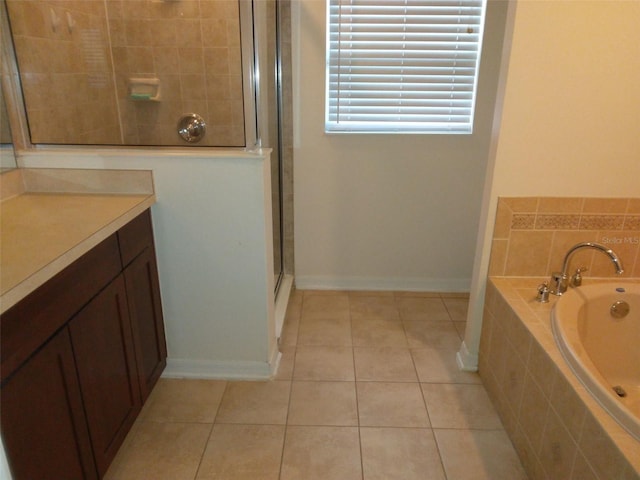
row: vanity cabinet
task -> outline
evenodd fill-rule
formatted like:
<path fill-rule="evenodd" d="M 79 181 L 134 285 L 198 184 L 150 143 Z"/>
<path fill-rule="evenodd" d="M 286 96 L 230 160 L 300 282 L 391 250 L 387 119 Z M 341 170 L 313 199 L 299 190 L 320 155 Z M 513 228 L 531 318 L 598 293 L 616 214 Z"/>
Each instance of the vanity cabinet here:
<path fill-rule="evenodd" d="M 66 328 L 57 334 L 37 352 L 3 385 L 0 393 L 2 406 L 2 434 L 5 450 L 11 466 L 12 475 L 15 480 L 26 479 L 97 479 L 89 435 L 69 332 Z"/>
<path fill-rule="evenodd" d="M 69 329 L 83 401 L 97 469 L 100 476 L 104 474 L 136 418 L 141 408 L 140 388 L 138 384 L 131 326 L 123 275 L 119 275 L 69 322 Z"/>
<path fill-rule="evenodd" d="M 146 399 L 165 368 L 167 355 L 158 276 L 150 213 L 147 211 L 122 228 L 118 233 L 122 264 L 124 265 L 124 275 L 136 357 L 138 381 L 143 403 Z"/>
<path fill-rule="evenodd" d="M 3 441 L 14 479 L 99 479 L 104 475 L 166 364 L 166 349 L 150 214 L 148 210 L 109 237 L 9 310 L 0 317 L 2 358 L 1 419 Z"/>

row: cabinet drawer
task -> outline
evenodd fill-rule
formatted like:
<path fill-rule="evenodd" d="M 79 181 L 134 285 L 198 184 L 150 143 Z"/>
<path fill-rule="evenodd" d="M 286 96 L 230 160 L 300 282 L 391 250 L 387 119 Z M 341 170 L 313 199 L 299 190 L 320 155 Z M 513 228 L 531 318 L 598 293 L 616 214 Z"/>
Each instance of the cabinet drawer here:
<path fill-rule="evenodd" d="M 0 337 L 1 375 L 3 380 L 14 371 L 39 347 L 59 329 L 121 271 L 121 265 L 117 238 L 115 233 L 95 247 L 2 315 L 0 322 L 2 333 Z"/>
<path fill-rule="evenodd" d="M 120 246 L 120 252 L 123 266 L 127 265 L 146 248 L 153 245 L 153 238 L 151 217 L 150 210 L 147 210 L 119 230 L 117 234 Z"/>

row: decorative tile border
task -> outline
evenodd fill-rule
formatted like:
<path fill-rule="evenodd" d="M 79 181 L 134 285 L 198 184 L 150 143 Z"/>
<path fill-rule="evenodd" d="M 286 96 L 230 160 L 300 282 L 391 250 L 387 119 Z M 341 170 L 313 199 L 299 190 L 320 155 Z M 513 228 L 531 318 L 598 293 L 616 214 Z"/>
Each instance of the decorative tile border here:
<path fill-rule="evenodd" d="M 579 228 L 581 219 L 579 215 L 550 215 L 536 215 L 535 227 L 536 229 L 551 230 L 556 230 L 560 229 L 569 230 L 574 230 Z"/>
<path fill-rule="evenodd" d="M 590 214 L 586 215 L 576 214 L 543 214 L 521 213 L 511 213 L 511 229 L 514 230 L 586 230 L 636 230 L 640 229 L 640 216 L 636 215 L 594 215 Z"/>
<path fill-rule="evenodd" d="M 536 214 L 513 214 L 512 216 L 511 229 L 518 230 L 531 229 L 535 228 L 536 218 Z"/>
<path fill-rule="evenodd" d="M 615 215 L 610 216 L 606 215 L 583 215 L 580 219 L 580 230 L 622 230 L 624 224 L 625 216 Z"/>
<path fill-rule="evenodd" d="M 507 276 L 546 276 L 561 263 L 567 249 L 579 242 L 591 241 L 609 244 L 623 260 L 625 265 L 625 277 L 640 277 L 640 198 L 614 198 L 500 197 L 498 203 L 489 271 L 490 275 Z M 610 276 L 614 273 L 599 256 L 581 254 L 580 259 L 593 276 Z"/>
<path fill-rule="evenodd" d="M 640 230 L 640 215 L 628 215 L 625 217 L 624 226 L 624 230 Z"/>

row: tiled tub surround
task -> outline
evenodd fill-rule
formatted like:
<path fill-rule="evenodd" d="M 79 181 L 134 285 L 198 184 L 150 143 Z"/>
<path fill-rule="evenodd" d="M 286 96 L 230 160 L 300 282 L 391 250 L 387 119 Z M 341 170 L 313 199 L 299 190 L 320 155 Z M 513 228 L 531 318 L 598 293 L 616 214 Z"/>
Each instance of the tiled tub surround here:
<path fill-rule="evenodd" d="M 489 276 L 548 276 L 554 271 L 561 269 L 563 257 L 572 245 L 585 241 L 594 241 L 602 243 L 615 251 L 622 260 L 625 270 L 623 277 L 640 277 L 640 198 L 598 198 L 512 197 L 499 199 L 498 203 L 489 271 Z M 606 277 L 615 276 L 615 271 L 606 257 L 590 249 L 577 252 L 572 257 L 571 269 L 585 266 L 589 269 L 584 277 Z"/>
<path fill-rule="evenodd" d="M 543 278 L 490 278 L 487 287 L 480 351 L 480 376 L 529 475 L 532 480 L 623 480 L 640 479 L 640 443 L 617 424 L 585 389 L 567 365 L 555 343 L 551 329 L 550 312 L 557 298 L 553 297 L 549 303 L 541 304 L 535 300 L 536 286 Z"/>
<path fill-rule="evenodd" d="M 499 199 L 491 253 L 479 356 L 480 375 L 532 480 L 640 479 L 640 445 L 607 414 L 582 386 L 563 359 L 552 336 L 550 312 L 557 297 L 552 296 L 550 304 L 540 304 L 535 299 L 537 286 L 562 267 L 563 257 L 572 246 L 582 241 L 597 241 L 613 249 L 622 259 L 625 271 L 622 277 L 617 277 L 609 259 L 591 249 L 577 251 L 571 258 L 570 274 L 578 267 L 588 267 L 584 282 L 609 281 L 605 277 L 614 277 L 619 281 L 636 281 L 640 274 L 640 198 L 576 198 L 520 197 Z"/>

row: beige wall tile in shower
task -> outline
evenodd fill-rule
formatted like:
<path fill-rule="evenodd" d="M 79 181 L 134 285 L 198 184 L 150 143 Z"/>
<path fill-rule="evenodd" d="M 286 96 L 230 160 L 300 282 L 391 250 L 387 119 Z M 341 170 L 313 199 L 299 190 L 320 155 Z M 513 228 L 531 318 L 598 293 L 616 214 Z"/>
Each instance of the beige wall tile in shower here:
<path fill-rule="evenodd" d="M 549 255 L 551 248 L 553 236 L 553 232 L 541 231 L 513 231 L 511 234 L 508 255 L 506 261 L 505 274 L 519 276 L 540 276 L 546 274 Z"/>
<path fill-rule="evenodd" d="M 508 240 L 494 239 L 492 243 L 492 247 L 490 259 L 489 270 L 489 276 L 504 275 L 508 244 Z"/>
<path fill-rule="evenodd" d="M 122 18 L 148 18 L 154 16 L 152 12 L 150 7 L 153 2 L 130 2 L 123 0 L 121 3 L 120 7 L 122 10 Z M 83 3 L 89 3 L 88 1 Z"/>
<path fill-rule="evenodd" d="M 127 68 L 130 73 L 154 73 L 153 56 L 153 49 L 150 47 L 126 47 L 127 61 Z"/>
<path fill-rule="evenodd" d="M 105 0 L 107 11 L 107 15 L 110 20 L 121 19 L 123 18 L 123 11 L 122 0 Z"/>
<path fill-rule="evenodd" d="M 11 25 L 11 27 L 14 38 L 19 36 L 26 35 L 25 13 L 24 8 L 26 7 L 26 3 L 20 0 L 6 0 L 6 4 Z"/>
<path fill-rule="evenodd" d="M 180 76 L 182 97 L 183 101 L 189 100 L 190 101 L 196 101 L 200 103 L 206 102 L 207 97 L 206 86 L 206 76 L 203 74 L 185 74 Z M 191 111 L 190 109 L 186 109 L 186 111 Z"/>
<path fill-rule="evenodd" d="M 174 129 L 178 116 L 186 111 L 196 111 L 206 115 L 208 123 L 217 123 L 218 128 L 198 145 L 244 146 L 244 119 L 239 32 L 239 15 L 238 2 L 234 0 L 182 0 L 178 2 L 106 0 L 102 2 L 73 1 L 61 2 L 12 0 L 8 2 L 21 70 L 37 80 L 23 82 L 34 143 L 97 143 L 120 144 L 124 139 L 135 144 L 143 136 L 145 145 L 158 140 L 159 145 L 181 144 L 172 133 L 167 137 L 169 128 Z M 161 77 L 163 105 L 150 108 L 128 98 L 128 79 L 137 76 Z M 82 97 L 84 101 L 74 101 L 75 111 L 98 112 L 100 117 L 96 123 L 89 118 L 82 122 L 82 128 L 69 128 L 69 98 Z M 72 31 L 67 28 L 51 29 L 50 7 L 63 19 L 68 11 L 77 27 Z M 69 74 L 108 85 L 109 92 L 97 91 L 76 83 L 72 89 Z M 111 117 L 117 114 L 121 110 L 122 138 Z M 99 72 L 86 60 L 97 55 L 101 63 Z M 193 76 L 215 74 L 215 79 Z M 150 128 L 159 128 L 162 132 L 144 132 Z M 61 87 L 53 88 L 54 77 Z M 70 137 L 74 132 L 81 137 L 77 139 Z M 113 86 L 113 78 L 117 78 L 117 87 Z M 52 90 L 60 95 L 51 95 Z"/>
<path fill-rule="evenodd" d="M 124 19 L 124 25 L 126 38 L 128 46 L 148 46 L 151 42 L 150 23 L 147 19 L 133 18 Z"/>
<path fill-rule="evenodd" d="M 233 0 L 200 0 L 200 6 L 201 18 L 219 18 L 234 19 L 238 17 L 239 11 L 238 2 Z"/>
<path fill-rule="evenodd" d="M 110 38 L 112 47 L 121 47 L 126 46 L 126 37 L 124 20 L 120 19 L 109 19 Z"/>
<path fill-rule="evenodd" d="M 227 35 L 227 20 L 223 19 L 207 19 L 202 21 L 203 47 L 225 47 L 229 46 Z"/>
<path fill-rule="evenodd" d="M 176 23 L 174 20 L 164 19 L 155 19 L 149 26 L 151 45 L 155 46 L 172 47 L 178 47 L 178 32 L 176 28 Z"/>
<path fill-rule="evenodd" d="M 48 3 L 42 2 L 43 3 L 30 5 L 28 11 L 21 10 L 24 16 L 19 22 L 15 22 L 19 25 L 19 30 L 17 34 L 21 34 L 34 37 L 49 38 L 53 37 L 55 33 L 52 26 L 50 10 L 52 7 Z"/>
<path fill-rule="evenodd" d="M 233 101 L 242 102 L 243 100 L 243 86 L 242 77 L 239 73 L 238 75 L 233 74 L 229 76 L 229 91 L 228 98 Z"/>
<path fill-rule="evenodd" d="M 240 47 L 240 26 L 238 22 L 227 22 L 227 38 L 228 46 L 233 47 Z"/>
<path fill-rule="evenodd" d="M 230 85 L 230 75 L 207 75 L 206 79 L 207 85 L 207 93 L 209 101 L 214 101 L 223 100 L 229 98 L 231 90 Z"/>
<path fill-rule="evenodd" d="M 178 48 L 180 71 L 181 74 L 191 74 L 196 73 L 201 74 L 205 74 L 204 68 L 203 49 L 198 47 Z"/>
<path fill-rule="evenodd" d="M 170 74 L 179 71 L 180 63 L 179 59 L 178 48 L 173 46 L 153 46 L 153 59 L 155 67 L 155 71 L 158 73 L 166 73 Z"/>
<path fill-rule="evenodd" d="M 198 18 L 194 19 L 190 18 L 180 19 L 176 20 L 176 27 L 178 34 L 178 45 L 196 45 L 200 46 L 202 43 L 202 39 L 201 20 Z"/>
<path fill-rule="evenodd" d="M 241 51 L 239 47 L 229 47 L 229 74 L 237 77 L 236 80 L 241 84 L 242 64 Z"/>
<path fill-rule="evenodd" d="M 229 49 L 225 47 L 208 47 L 203 50 L 205 68 L 207 73 L 213 75 L 227 75 L 230 73 L 229 66 L 230 59 L 229 58 Z"/>

